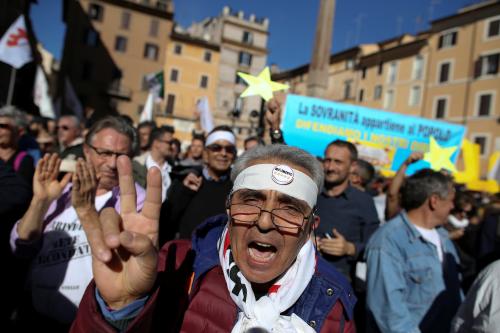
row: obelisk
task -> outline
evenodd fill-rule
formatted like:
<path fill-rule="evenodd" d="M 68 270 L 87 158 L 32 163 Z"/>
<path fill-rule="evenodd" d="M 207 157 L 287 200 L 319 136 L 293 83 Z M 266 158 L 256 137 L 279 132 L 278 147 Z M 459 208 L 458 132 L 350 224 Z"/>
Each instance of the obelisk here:
<path fill-rule="evenodd" d="M 335 9 L 335 0 L 320 0 L 320 5 L 316 29 L 314 46 L 312 52 L 312 57 L 308 73 L 307 90 L 308 96 L 321 98 L 324 97 L 328 86 L 328 71 L 330 54 L 333 28 L 333 21 Z"/>

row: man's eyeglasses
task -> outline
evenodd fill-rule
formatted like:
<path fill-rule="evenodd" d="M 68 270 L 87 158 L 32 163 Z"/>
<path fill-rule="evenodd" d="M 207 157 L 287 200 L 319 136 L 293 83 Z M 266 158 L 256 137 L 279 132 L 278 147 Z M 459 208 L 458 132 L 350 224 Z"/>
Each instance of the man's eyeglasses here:
<path fill-rule="evenodd" d="M 116 152 L 111 151 L 109 150 L 97 148 L 87 143 L 87 145 L 97 153 L 99 157 L 104 158 L 110 158 L 116 156 L 117 159 L 120 156 L 128 156 L 128 153 Z"/>
<path fill-rule="evenodd" d="M 0 123 L 0 129 L 6 129 L 10 130 L 12 128 L 10 124 L 2 123 Z"/>
<path fill-rule="evenodd" d="M 229 214 L 234 224 L 253 226 L 258 220 L 263 212 L 271 213 L 271 221 L 276 228 L 282 232 L 294 234 L 298 234 L 303 229 L 304 223 L 308 220 L 310 216 L 306 217 L 300 211 L 290 208 L 275 208 L 270 211 L 254 205 L 239 203 L 229 205 Z"/>
<path fill-rule="evenodd" d="M 234 145 L 228 145 L 226 146 L 218 144 L 211 144 L 206 147 L 206 149 L 212 152 L 220 152 L 225 149 L 226 153 L 235 155 L 236 153 L 236 149 Z"/>
<path fill-rule="evenodd" d="M 62 125 L 60 126 L 56 126 L 56 131 L 60 130 L 67 131 L 71 128 L 70 127 L 66 125 Z"/>
<path fill-rule="evenodd" d="M 172 145 L 173 141 L 174 140 L 161 140 L 159 139 L 157 140 L 163 143 L 167 143 L 166 144 Z"/>

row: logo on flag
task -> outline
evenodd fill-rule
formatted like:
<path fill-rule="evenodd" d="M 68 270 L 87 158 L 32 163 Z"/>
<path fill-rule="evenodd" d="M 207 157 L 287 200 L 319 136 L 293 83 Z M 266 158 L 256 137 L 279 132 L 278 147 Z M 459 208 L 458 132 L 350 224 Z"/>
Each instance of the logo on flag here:
<path fill-rule="evenodd" d="M 28 36 L 24 17 L 22 14 L 9 28 L 2 37 L 0 41 L 0 61 L 4 62 L 17 69 L 21 67 L 32 60 L 32 56 L 28 38 Z"/>

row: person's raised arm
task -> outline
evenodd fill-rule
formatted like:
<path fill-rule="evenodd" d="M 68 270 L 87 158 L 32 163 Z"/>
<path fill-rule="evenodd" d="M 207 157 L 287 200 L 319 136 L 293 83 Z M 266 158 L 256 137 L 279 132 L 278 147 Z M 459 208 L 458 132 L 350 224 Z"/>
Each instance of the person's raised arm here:
<path fill-rule="evenodd" d="M 403 184 L 408 166 L 413 163 L 422 159 L 424 155 L 420 152 L 412 152 L 408 158 L 404 161 L 398 170 L 389 187 L 388 190 L 386 203 L 385 216 L 386 221 L 390 220 L 399 213 L 401 209 L 400 204 L 399 197 L 399 193 L 400 189 Z"/>
<path fill-rule="evenodd" d="M 71 174 L 66 174 L 60 182 L 57 178 L 61 161 L 57 154 L 47 154 L 38 162 L 33 179 L 33 197 L 29 207 L 17 226 L 17 232 L 20 239 L 28 241 L 35 241 L 41 236 L 43 225 L 43 220 L 51 203 L 60 196 L 63 190 L 71 178 Z"/>
<path fill-rule="evenodd" d="M 271 142 L 273 143 L 280 143 L 285 144 L 284 139 L 282 133 L 280 129 L 281 119 L 282 112 L 281 105 L 274 97 L 266 105 L 267 109 L 265 114 L 265 118 L 268 125 L 269 125 Z"/>
<path fill-rule="evenodd" d="M 158 252 L 158 230 L 162 188 L 160 171 L 156 168 L 148 169 L 146 199 L 142 211 L 138 214 L 136 203 L 136 192 L 133 179 L 130 158 L 121 155 L 117 160 L 119 179 L 121 211 L 119 215 L 114 208 L 107 208 L 102 211 L 98 219 L 86 219 L 81 221 L 92 251 L 92 266 L 95 283 L 102 298 L 110 309 L 119 309 L 148 294 L 153 287 L 156 277 L 156 272 Z"/>

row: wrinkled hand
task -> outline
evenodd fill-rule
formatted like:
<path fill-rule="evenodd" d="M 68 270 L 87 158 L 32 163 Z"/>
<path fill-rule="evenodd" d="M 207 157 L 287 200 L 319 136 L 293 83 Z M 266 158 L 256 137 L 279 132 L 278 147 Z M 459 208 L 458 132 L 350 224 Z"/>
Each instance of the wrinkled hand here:
<path fill-rule="evenodd" d="M 160 169 L 154 167 L 148 170 L 147 181 L 146 198 L 142 211 L 138 214 L 136 203 L 136 192 L 132 172 L 131 160 L 125 156 L 120 156 L 117 161 L 120 191 L 121 213 L 117 213 L 114 208 L 107 208 L 102 211 L 98 219 L 92 219 L 80 220 L 91 246 L 93 274 L 98 290 L 108 306 L 114 309 L 121 308 L 137 299 L 146 295 L 152 288 L 156 278 L 156 273 L 158 250 L 158 232 L 162 190 Z"/>
<path fill-rule="evenodd" d="M 406 159 L 404 163 L 408 166 L 409 165 L 423 159 L 424 156 L 422 152 L 412 152 L 408 158 Z"/>
<path fill-rule="evenodd" d="M 202 180 L 203 180 L 202 176 L 197 176 L 197 175 L 193 173 L 189 173 L 184 179 L 182 184 L 193 191 L 197 192 L 202 184 Z"/>
<path fill-rule="evenodd" d="M 43 158 L 38 162 L 33 179 L 33 198 L 44 201 L 51 202 L 60 196 L 63 190 L 71 178 L 71 174 L 69 173 L 65 175 L 61 181 L 58 181 L 57 178 L 59 171 L 61 160 L 56 153 L 52 154 L 45 154 Z"/>
<path fill-rule="evenodd" d="M 86 162 L 81 158 L 79 158 L 76 164 L 76 169 L 73 175 L 72 180 L 73 185 L 71 197 L 73 206 L 79 215 L 95 210 L 95 199 L 97 184 L 94 168 L 90 163 Z"/>
<path fill-rule="evenodd" d="M 274 98 L 273 98 L 267 102 L 267 110 L 265 114 L 265 118 L 267 122 L 271 129 L 279 129 L 279 128 L 281 121 L 281 114 L 282 112 L 280 103 Z"/>
<path fill-rule="evenodd" d="M 355 247 L 353 243 L 347 241 L 343 235 L 341 234 L 334 228 L 332 231 L 333 233 L 333 238 L 329 239 L 330 238 L 323 238 L 317 239 L 318 249 L 322 252 L 334 256 L 355 255 Z"/>

